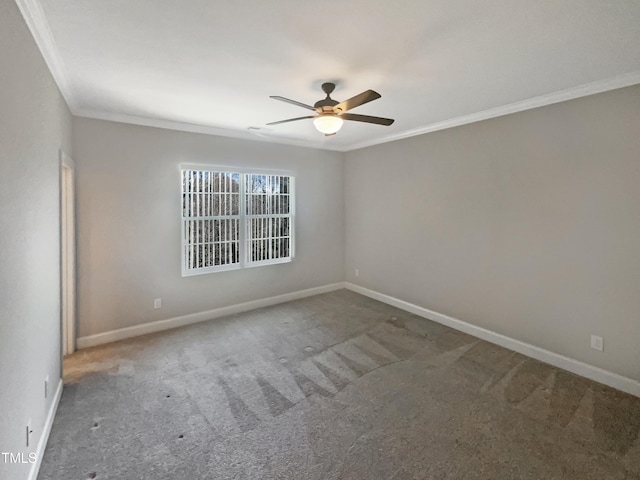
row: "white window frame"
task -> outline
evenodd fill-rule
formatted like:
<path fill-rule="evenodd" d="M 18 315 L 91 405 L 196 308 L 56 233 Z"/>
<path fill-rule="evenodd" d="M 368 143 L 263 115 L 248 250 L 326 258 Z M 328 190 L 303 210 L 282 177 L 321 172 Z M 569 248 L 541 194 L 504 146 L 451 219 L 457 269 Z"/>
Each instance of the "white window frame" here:
<path fill-rule="evenodd" d="M 181 268 L 183 277 L 233 270 L 292 262 L 295 257 L 295 206 L 296 202 L 295 173 L 291 171 L 271 170 L 233 167 L 217 165 L 206 165 L 180 164 L 180 178 L 181 246 Z M 185 231 L 187 221 L 202 217 L 185 216 L 183 206 L 183 171 L 194 171 L 239 174 L 239 180 L 239 231 L 239 263 L 196 268 L 187 268 L 187 248 L 190 243 L 186 238 Z M 258 215 L 247 213 L 247 205 L 246 178 L 249 175 L 284 176 L 289 177 L 289 214 L 268 214 Z M 250 252 L 251 247 L 247 232 L 252 218 L 282 218 L 289 217 L 289 256 L 285 257 L 255 261 L 251 260 Z"/>

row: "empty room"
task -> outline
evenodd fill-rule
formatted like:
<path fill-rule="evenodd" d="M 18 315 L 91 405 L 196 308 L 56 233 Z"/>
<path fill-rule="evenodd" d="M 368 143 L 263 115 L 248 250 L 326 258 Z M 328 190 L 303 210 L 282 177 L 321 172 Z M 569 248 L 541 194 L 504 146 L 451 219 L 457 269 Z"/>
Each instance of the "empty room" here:
<path fill-rule="evenodd" d="M 382 0 L 321 1 L 0 0 L 0 480 L 171 479 L 260 480 L 640 480 L 640 3 L 627 0 L 506 1 Z"/>

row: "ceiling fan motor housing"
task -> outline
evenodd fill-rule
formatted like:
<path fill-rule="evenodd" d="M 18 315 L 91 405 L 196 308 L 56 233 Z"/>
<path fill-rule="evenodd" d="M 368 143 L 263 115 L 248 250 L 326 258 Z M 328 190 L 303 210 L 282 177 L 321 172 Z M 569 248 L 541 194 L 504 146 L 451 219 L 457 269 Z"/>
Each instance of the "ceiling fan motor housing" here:
<path fill-rule="evenodd" d="M 344 120 L 348 120 L 390 126 L 394 121 L 393 119 L 348 113 L 345 112 L 381 97 L 380 94 L 372 90 L 365 91 L 343 102 L 339 102 L 331 98 L 330 95 L 335 89 L 335 84 L 331 82 L 322 83 L 322 89 L 327 97 L 315 103 L 313 107 L 303 103 L 280 96 L 271 96 L 271 98 L 298 106 L 310 110 L 315 111 L 316 115 L 294 118 L 266 124 L 273 125 L 308 119 L 314 119 L 314 124 L 318 130 L 324 133 L 328 136 L 333 135 L 339 130 Z"/>

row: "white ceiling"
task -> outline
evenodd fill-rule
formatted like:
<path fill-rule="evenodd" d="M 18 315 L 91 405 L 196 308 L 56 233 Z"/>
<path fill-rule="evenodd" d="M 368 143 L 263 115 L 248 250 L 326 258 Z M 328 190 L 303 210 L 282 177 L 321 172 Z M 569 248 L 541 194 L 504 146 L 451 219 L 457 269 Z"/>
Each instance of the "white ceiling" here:
<path fill-rule="evenodd" d="M 74 114 L 83 116 L 338 150 L 357 148 L 640 82 L 640 2 L 633 0 L 251 0 L 236 1 L 188 0 L 16 0 Z M 278 94 L 310 105 L 324 96 L 319 85 L 330 80 L 338 83 L 333 98 L 343 100 L 370 88 L 379 92 L 383 97 L 351 112 L 394 118 L 396 123 L 389 127 L 347 121 L 338 135 L 326 138 L 315 130 L 310 120 L 265 127 L 268 122 L 308 115 L 310 111 L 268 98 Z M 260 128 L 260 137 L 249 132 L 250 127 Z"/>

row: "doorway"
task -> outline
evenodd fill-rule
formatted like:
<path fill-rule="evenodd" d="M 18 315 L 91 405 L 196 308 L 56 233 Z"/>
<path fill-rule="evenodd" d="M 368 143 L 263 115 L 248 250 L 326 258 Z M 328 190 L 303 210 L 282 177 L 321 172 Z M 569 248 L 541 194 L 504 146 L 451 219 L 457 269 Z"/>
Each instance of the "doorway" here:
<path fill-rule="evenodd" d="M 76 344 L 76 317 L 75 310 L 76 280 L 75 257 L 75 167 L 72 159 L 61 150 L 60 154 L 61 176 L 61 319 L 62 341 L 62 355 L 66 356 L 74 352 Z"/>

